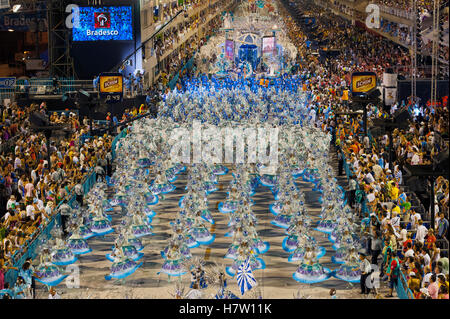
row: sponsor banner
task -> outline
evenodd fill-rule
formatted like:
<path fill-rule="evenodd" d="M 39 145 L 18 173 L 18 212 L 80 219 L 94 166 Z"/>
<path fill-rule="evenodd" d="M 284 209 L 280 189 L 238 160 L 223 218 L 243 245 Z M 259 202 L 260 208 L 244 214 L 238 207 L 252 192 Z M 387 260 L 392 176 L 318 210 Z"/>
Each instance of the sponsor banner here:
<path fill-rule="evenodd" d="M 72 11 L 72 14 L 78 14 L 79 16 L 77 20 L 79 25 L 73 28 L 73 41 L 88 41 L 111 40 L 133 40 L 133 15 L 131 6 L 108 6 L 104 7 L 79 7 L 77 11 Z"/>
<path fill-rule="evenodd" d="M 391 106 L 397 102 L 397 88 L 384 88 L 384 101 L 385 105 Z"/>
<path fill-rule="evenodd" d="M 14 77 L 2 77 L 4 78 L 0 78 L 0 89 L 14 89 L 16 84 L 16 78 Z"/>
<path fill-rule="evenodd" d="M 373 89 L 377 86 L 376 79 L 376 74 L 372 72 L 356 72 L 352 74 L 352 93 L 355 95 L 362 94 L 360 93 L 365 93 Z"/>
<path fill-rule="evenodd" d="M 123 91 L 123 78 L 121 74 L 111 75 L 101 74 L 99 79 L 100 85 L 100 93 L 122 93 Z"/>
<path fill-rule="evenodd" d="M 397 87 L 397 78 L 398 78 L 397 74 L 389 73 L 383 73 L 383 86 L 388 87 Z"/>
<path fill-rule="evenodd" d="M 7 31 L 10 29 L 16 31 L 21 31 L 25 32 L 29 31 L 33 31 L 33 32 L 37 30 L 42 31 L 46 31 L 48 27 L 47 19 L 44 17 L 36 17 L 35 13 L 5 13 L 0 15 L 0 31 Z"/>
<path fill-rule="evenodd" d="M 102 73 L 99 77 L 99 88 L 100 96 L 104 98 L 107 103 L 113 103 L 121 101 L 123 96 L 123 78 L 122 74 L 118 73 Z"/>

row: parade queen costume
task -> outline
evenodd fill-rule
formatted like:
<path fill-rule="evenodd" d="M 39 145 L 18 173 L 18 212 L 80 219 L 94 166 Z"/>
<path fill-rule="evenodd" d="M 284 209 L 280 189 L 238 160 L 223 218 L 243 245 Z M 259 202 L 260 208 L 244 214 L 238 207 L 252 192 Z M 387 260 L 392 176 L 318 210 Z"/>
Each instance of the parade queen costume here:
<path fill-rule="evenodd" d="M 208 245 L 215 241 L 215 235 L 211 235 L 209 231 L 205 226 L 202 218 L 201 217 L 201 212 L 198 211 L 195 216 L 194 219 L 194 224 L 192 225 L 192 229 L 191 234 L 198 243 L 202 245 Z"/>
<path fill-rule="evenodd" d="M 288 236 L 283 239 L 282 245 L 283 249 L 288 252 L 292 252 L 300 247 L 304 247 L 305 243 L 309 242 L 316 245 L 316 240 L 312 236 L 308 235 L 309 231 L 308 223 L 306 218 L 303 218 L 303 216 L 298 216 L 294 221 L 290 227 L 286 231 Z M 325 249 L 322 247 L 316 247 L 320 253 L 316 254 L 317 258 L 321 258 L 324 254 Z"/>
<path fill-rule="evenodd" d="M 167 178 L 166 176 L 165 167 L 166 167 L 165 162 L 161 162 L 163 163 L 158 163 L 156 164 L 156 168 L 158 172 L 155 179 L 154 180 L 149 188 L 150 191 L 155 195 L 162 194 L 166 194 L 171 192 L 175 190 L 176 186 L 170 183 Z"/>
<path fill-rule="evenodd" d="M 322 211 L 323 211 L 321 218 L 315 230 L 322 232 L 326 234 L 331 234 L 331 233 L 335 228 L 337 224 L 337 218 L 336 209 L 334 209 L 333 205 L 329 205 L 328 207 L 323 209 Z"/>
<path fill-rule="evenodd" d="M 144 247 L 144 246 L 140 238 L 138 238 L 135 236 L 134 235 L 130 225 L 126 226 L 128 227 L 125 227 L 121 234 L 122 235 L 124 236 L 124 245 L 131 245 L 135 247 L 137 251 L 142 251 Z"/>
<path fill-rule="evenodd" d="M 240 199 L 239 194 L 236 187 L 233 187 L 229 193 L 229 194 L 226 201 L 224 202 L 220 202 L 218 206 L 218 210 L 223 213 L 226 214 L 234 212 L 237 208 L 240 202 Z"/>
<path fill-rule="evenodd" d="M 184 231 L 183 226 L 180 220 L 179 219 L 175 222 L 171 222 L 171 225 L 174 233 L 173 234 L 171 239 L 168 244 L 161 253 L 161 256 L 166 260 L 166 256 L 171 249 L 171 247 L 175 246 L 180 247 L 180 251 L 184 259 L 188 259 L 192 258 L 192 257 L 185 234 L 184 236 Z M 199 244 L 195 242 L 194 246 L 198 246 Z"/>
<path fill-rule="evenodd" d="M 281 213 L 277 214 L 275 218 L 271 223 L 276 226 L 287 229 L 288 228 L 289 228 L 291 224 L 294 217 L 294 211 L 291 204 L 287 204 L 283 206 L 282 211 Z"/>
<path fill-rule="evenodd" d="M 151 232 L 152 227 L 146 215 L 142 213 L 138 211 L 134 213 L 130 220 L 132 234 L 137 238 L 143 237 L 144 236 L 153 235 L 152 230 Z"/>

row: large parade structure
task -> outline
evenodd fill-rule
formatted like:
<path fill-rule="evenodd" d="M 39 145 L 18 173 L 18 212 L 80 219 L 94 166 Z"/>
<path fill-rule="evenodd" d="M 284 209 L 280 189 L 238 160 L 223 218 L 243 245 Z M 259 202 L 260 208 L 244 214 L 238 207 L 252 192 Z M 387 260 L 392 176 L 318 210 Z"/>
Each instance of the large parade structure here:
<path fill-rule="evenodd" d="M 243 2 L 235 12 L 223 12 L 223 25 L 218 35 L 211 39 L 208 44 L 202 47 L 197 57 L 198 64 L 203 66 L 199 71 L 209 74 L 213 74 L 224 77 L 232 74 L 245 77 L 256 76 L 261 77 L 275 77 L 289 71 L 297 55 L 297 50 L 284 33 L 284 23 L 277 13 L 277 6 L 275 2 L 264 2 Z"/>

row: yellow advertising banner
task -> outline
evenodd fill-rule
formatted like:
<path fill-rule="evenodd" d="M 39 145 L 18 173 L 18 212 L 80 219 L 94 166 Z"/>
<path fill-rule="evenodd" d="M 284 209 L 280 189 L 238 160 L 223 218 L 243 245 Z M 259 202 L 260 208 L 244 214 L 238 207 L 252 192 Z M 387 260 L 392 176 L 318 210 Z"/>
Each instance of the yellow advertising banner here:
<path fill-rule="evenodd" d="M 115 75 L 111 76 L 109 75 L 107 76 L 100 76 L 99 80 L 100 88 L 100 93 L 122 93 L 123 91 L 123 79 L 121 75 Z"/>
<path fill-rule="evenodd" d="M 352 93 L 364 93 L 369 91 L 376 87 L 376 74 L 367 72 L 365 73 L 356 73 L 352 74 Z"/>

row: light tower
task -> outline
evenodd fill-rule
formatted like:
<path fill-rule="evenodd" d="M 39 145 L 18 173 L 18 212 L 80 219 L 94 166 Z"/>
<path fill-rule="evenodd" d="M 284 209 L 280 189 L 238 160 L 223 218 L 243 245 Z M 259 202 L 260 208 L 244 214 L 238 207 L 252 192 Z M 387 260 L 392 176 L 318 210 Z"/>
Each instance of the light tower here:
<path fill-rule="evenodd" d="M 410 53 L 411 57 L 411 63 L 410 67 L 411 77 L 411 93 L 412 103 L 416 102 L 416 93 L 417 71 L 417 59 L 418 43 L 420 35 L 420 16 L 418 13 L 417 4 L 417 0 L 411 0 L 411 6 L 413 14 L 414 24 L 413 22 L 411 41 Z"/>

